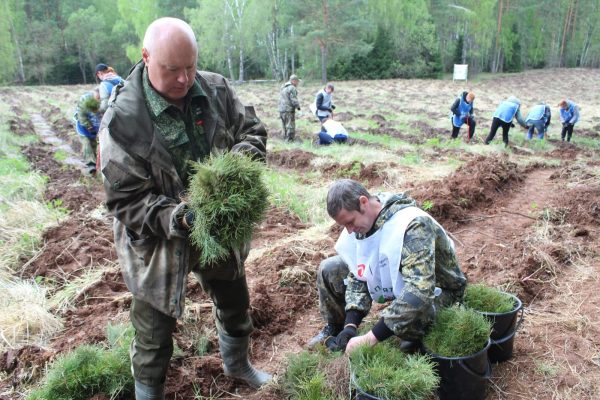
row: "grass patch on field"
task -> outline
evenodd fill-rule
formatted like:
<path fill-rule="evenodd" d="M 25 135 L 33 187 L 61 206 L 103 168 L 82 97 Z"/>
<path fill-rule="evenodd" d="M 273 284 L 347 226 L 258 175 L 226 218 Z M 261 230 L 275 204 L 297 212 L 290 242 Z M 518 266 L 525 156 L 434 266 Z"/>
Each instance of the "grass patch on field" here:
<path fill-rule="evenodd" d="M 46 290 L 34 282 L 28 281 L 0 280 L 0 306 L 3 310 L 0 314 L 0 334 L 3 339 L 0 343 L 0 350 L 4 351 L 8 348 L 14 348 L 26 344 L 36 343 L 41 345 L 45 344 L 49 337 L 62 327 L 60 320 L 49 312 L 49 305 L 46 299 Z"/>
<path fill-rule="evenodd" d="M 90 269 L 80 276 L 67 280 L 64 286 L 50 297 L 49 301 L 50 307 L 60 313 L 61 313 L 74 306 L 77 299 L 88 289 L 97 282 L 100 281 L 105 271 L 105 268 L 97 268 L 95 269 Z"/>
<path fill-rule="evenodd" d="M 49 227 L 56 225 L 65 214 L 64 209 L 55 207 L 51 204 L 46 204 L 36 201 L 24 201 L 19 201 L 11 202 L 11 207 L 4 210 L 0 210 L 0 270 L 12 272 L 21 260 L 30 258 L 39 251 L 43 231 Z"/>
<path fill-rule="evenodd" d="M 351 138 L 360 139 L 370 143 L 382 145 L 392 150 L 410 149 L 414 146 L 405 141 L 386 134 L 376 135 L 368 133 L 362 132 L 354 132 L 351 134 Z"/>
<path fill-rule="evenodd" d="M 592 149 L 599 149 L 600 147 L 600 135 L 597 135 L 599 136 L 595 138 L 585 137 L 580 137 L 576 136 L 576 130 L 575 130 L 571 139 L 571 142 L 582 146 L 588 147 Z"/>
<path fill-rule="evenodd" d="M 30 400 L 67 399 L 74 400 L 86 400 L 98 394 L 104 394 L 112 398 L 118 397 L 127 398 L 133 394 L 133 381 L 130 370 L 129 347 L 134 334 L 133 328 L 122 325 L 107 326 L 108 346 L 96 345 L 83 345 L 69 353 L 60 357 L 51 364 L 40 388 L 33 390 L 25 399 Z"/>
<path fill-rule="evenodd" d="M 270 193 L 270 202 L 276 206 L 288 209 L 299 217 L 304 222 L 310 222 L 316 225 L 329 223 L 329 218 L 326 213 L 325 206 L 325 202 L 327 190 L 327 184 L 317 188 L 303 184 L 299 176 L 266 168 L 264 176 L 265 181 Z"/>
<path fill-rule="evenodd" d="M 53 157 L 56 161 L 61 162 L 62 162 L 68 158 L 69 156 L 69 155 L 65 150 L 59 149 L 54 152 Z"/>

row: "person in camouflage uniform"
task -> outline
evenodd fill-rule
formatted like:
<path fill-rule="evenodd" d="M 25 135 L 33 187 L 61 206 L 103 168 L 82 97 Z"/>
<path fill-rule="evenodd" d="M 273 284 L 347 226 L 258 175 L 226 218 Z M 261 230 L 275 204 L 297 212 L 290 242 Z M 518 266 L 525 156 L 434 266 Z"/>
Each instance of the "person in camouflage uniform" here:
<path fill-rule="evenodd" d="M 293 142 L 295 137 L 295 111 L 301 109 L 299 103 L 297 95 L 297 86 L 299 82 L 299 78 L 295 75 L 291 75 L 289 81 L 283 85 L 280 92 L 279 105 L 279 110 L 283 128 L 284 136 L 284 141 Z"/>
<path fill-rule="evenodd" d="M 190 242 L 188 233 L 194 222 L 194 215 L 183 199 L 192 170 L 188 161 L 201 161 L 210 155 L 229 151 L 249 154 L 263 161 L 266 156 L 266 130 L 251 107 L 244 107 L 225 78 L 217 74 L 197 70 L 197 43 L 194 33 L 186 22 L 173 18 L 161 18 L 150 24 L 144 37 L 141 61 L 133 67 L 124 84 L 116 87 L 100 127 L 100 157 L 107 207 L 114 216 L 114 240 L 125 283 L 133 295 L 130 316 L 135 333 L 130 352 L 136 400 L 164 399 L 165 378 L 173 350 L 173 335 L 177 319 L 183 315 L 188 275 L 191 270 L 211 297 L 225 374 L 242 380 L 254 387 L 262 386 L 272 378 L 269 374 L 255 369 L 248 360 L 249 336 L 253 329 L 249 313 L 249 294 L 243 265 L 249 251 L 249 243 L 231 250 L 230 258 L 215 265 L 199 265 L 199 252 Z"/>
<path fill-rule="evenodd" d="M 81 96 L 78 102 L 74 116 L 75 128 L 81 144 L 82 160 L 86 166 L 88 173 L 92 174 L 96 174 L 97 150 L 97 136 L 101 118 L 99 109 L 100 105 L 100 98 L 99 89 L 97 86 L 94 90 L 87 92 Z"/>
<path fill-rule="evenodd" d="M 320 264 L 317 279 L 320 312 L 327 324 L 320 333 L 309 341 L 309 347 L 323 342 L 332 350 L 350 351 L 359 345 L 367 343 L 373 345 L 394 335 L 398 336 L 408 343 L 418 343 L 434 319 L 436 307 L 449 306 L 462 300 L 467 281 L 459 266 L 452 241 L 440 225 L 428 214 L 416 207 L 415 201 L 404 194 L 381 193 L 373 196 L 357 181 L 342 179 L 333 183 L 328 192 L 327 207 L 329 215 L 339 224 L 345 227 L 336 244 L 336 256 L 326 259 Z M 381 318 L 367 334 L 357 337 L 357 328 L 370 310 L 373 301 L 391 303 L 381 312 Z"/>

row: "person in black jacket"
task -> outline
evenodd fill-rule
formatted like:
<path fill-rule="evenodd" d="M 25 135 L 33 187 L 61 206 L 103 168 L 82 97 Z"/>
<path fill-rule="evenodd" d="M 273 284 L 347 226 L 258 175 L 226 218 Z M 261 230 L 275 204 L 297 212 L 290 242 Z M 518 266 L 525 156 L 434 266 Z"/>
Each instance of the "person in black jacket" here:
<path fill-rule="evenodd" d="M 468 127 L 468 142 L 472 139 L 474 135 L 476 124 L 473 114 L 473 104 L 475 96 L 473 92 L 468 92 L 464 91 L 461 95 L 456 98 L 450 109 L 453 113 L 452 118 L 452 138 L 457 138 L 461 127 L 465 122 Z"/>

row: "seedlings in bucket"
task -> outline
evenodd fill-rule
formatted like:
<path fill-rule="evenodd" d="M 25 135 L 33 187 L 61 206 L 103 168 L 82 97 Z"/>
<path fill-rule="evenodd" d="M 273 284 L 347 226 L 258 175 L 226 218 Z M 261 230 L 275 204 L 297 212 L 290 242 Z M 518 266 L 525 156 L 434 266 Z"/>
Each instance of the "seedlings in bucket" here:
<path fill-rule="evenodd" d="M 481 284 L 467 285 L 463 302 L 468 307 L 481 312 L 494 313 L 504 313 L 512 311 L 516 306 L 514 298 L 508 294 L 494 288 Z"/>
<path fill-rule="evenodd" d="M 448 308 L 444 308 L 439 311 L 433 324 L 429 332 L 424 338 L 423 342 L 425 346 L 431 353 L 446 357 L 461 357 L 476 353 L 484 348 L 490 336 L 491 328 L 491 323 L 482 315 L 474 310 L 458 306 L 453 306 Z"/>
<path fill-rule="evenodd" d="M 264 217 L 268 204 L 268 190 L 262 179 L 263 165 L 242 154 L 228 153 L 222 155 L 212 156 L 204 163 L 194 163 L 195 172 L 190 183 L 188 204 L 196 216 L 190 236 L 193 243 L 200 250 L 200 264 L 205 267 L 225 259 L 230 255 L 232 249 L 239 249 L 250 241 L 253 229 Z"/>
<path fill-rule="evenodd" d="M 350 364 L 356 389 L 376 398 L 382 399 L 410 400 L 429 399 L 439 384 L 439 378 L 435 371 L 434 364 L 429 356 L 416 354 L 408 355 L 401 352 L 397 340 L 390 339 L 373 347 L 361 346 L 350 354 Z"/>

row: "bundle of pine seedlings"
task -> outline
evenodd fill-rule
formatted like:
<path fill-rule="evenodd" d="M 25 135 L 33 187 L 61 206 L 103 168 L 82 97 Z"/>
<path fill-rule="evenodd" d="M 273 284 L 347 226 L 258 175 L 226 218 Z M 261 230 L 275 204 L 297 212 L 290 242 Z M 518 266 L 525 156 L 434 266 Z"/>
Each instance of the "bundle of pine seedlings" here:
<path fill-rule="evenodd" d="M 484 348 L 490 336 L 491 330 L 491 323 L 481 314 L 474 310 L 459 306 L 453 306 L 448 308 L 444 308 L 439 311 L 431 328 L 424 338 L 423 343 L 430 352 L 445 357 L 463 357 L 476 353 Z"/>
<path fill-rule="evenodd" d="M 495 288 L 490 287 L 482 284 L 467 285 L 463 302 L 468 307 L 481 312 L 494 313 L 506 313 L 514 310 L 516 306 L 514 298 L 510 295 Z"/>
<path fill-rule="evenodd" d="M 291 400 L 343 400 L 348 398 L 349 388 L 349 367 L 348 358 L 341 353 L 332 353 L 323 346 L 317 348 L 316 353 L 305 350 L 297 354 L 288 355 L 286 372 L 278 382 L 279 397 Z"/>
<path fill-rule="evenodd" d="M 131 326 L 117 325 L 108 325 L 107 329 L 108 347 L 101 344 L 81 345 L 70 352 L 57 357 L 50 365 L 40 387 L 33 390 L 27 395 L 26 400 L 86 400 L 92 398 L 132 398 L 134 389 L 133 381 L 131 377 L 131 364 L 129 356 L 129 346 L 135 333 Z"/>
<path fill-rule="evenodd" d="M 353 377 L 353 383 L 356 387 L 372 397 L 381 399 L 410 400 L 419 400 L 431 398 L 439 383 L 439 378 L 435 370 L 434 364 L 428 355 L 415 354 L 407 355 L 400 350 L 400 341 L 396 338 L 391 338 L 372 347 L 368 346 L 361 346 L 350 354 L 350 360 Z"/>
<path fill-rule="evenodd" d="M 240 153 L 226 153 L 222 155 L 208 157 L 207 162 L 194 164 L 195 172 L 191 180 L 189 190 L 189 207 L 196 214 L 190 236 L 193 243 L 200 250 L 200 263 L 203 268 L 227 258 L 233 249 L 239 249 L 250 241 L 254 227 L 264 218 L 268 205 L 268 190 L 262 179 L 264 165 Z"/>

